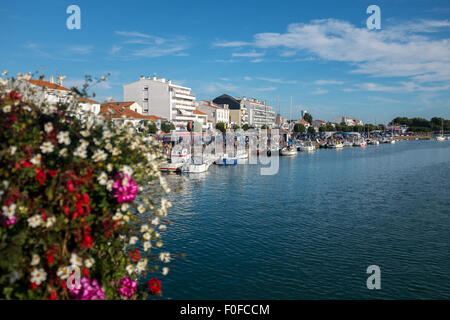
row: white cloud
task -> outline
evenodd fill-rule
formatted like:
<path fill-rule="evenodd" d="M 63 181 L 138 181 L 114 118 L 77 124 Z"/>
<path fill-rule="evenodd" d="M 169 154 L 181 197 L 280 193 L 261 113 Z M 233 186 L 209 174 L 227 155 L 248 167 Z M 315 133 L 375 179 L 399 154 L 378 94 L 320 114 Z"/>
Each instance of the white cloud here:
<path fill-rule="evenodd" d="M 217 42 L 213 44 L 214 46 L 221 47 L 239 47 L 251 45 L 252 44 L 248 42 L 238 41 L 232 41 L 226 42 L 228 41 L 224 41 L 222 42 Z"/>
<path fill-rule="evenodd" d="M 269 91 L 273 91 L 277 89 L 277 87 L 273 87 L 274 86 L 270 87 L 266 87 L 256 88 L 253 90 L 257 91 L 261 91 L 265 92 Z"/>
<path fill-rule="evenodd" d="M 73 46 L 69 46 L 67 49 L 70 53 L 77 54 L 85 55 L 91 53 L 93 48 L 93 46 L 87 45 L 71 45 Z"/>
<path fill-rule="evenodd" d="M 345 83 L 343 81 L 331 80 L 316 80 L 314 83 L 318 85 L 340 85 Z"/>
<path fill-rule="evenodd" d="M 328 90 L 319 88 L 314 91 L 310 93 L 313 93 L 311 94 L 318 95 L 325 94 L 329 92 Z"/>
<path fill-rule="evenodd" d="M 325 60 L 349 63 L 355 68 L 352 72 L 380 77 L 409 77 L 418 82 L 441 81 L 450 81 L 450 39 L 433 37 L 435 33 L 444 30 L 448 31 L 450 24 L 448 20 L 441 21 L 435 20 L 421 20 L 395 26 L 388 26 L 379 31 L 371 31 L 364 27 L 357 27 L 348 22 L 331 19 L 314 20 L 309 23 L 298 23 L 290 24 L 285 33 L 256 33 L 250 46 L 261 49 L 280 48 L 288 52 L 294 51 L 311 54 Z M 226 46 L 239 45 L 250 45 L 249 42 L 235 41 L 228 42 Z"/>
<path fill-rule="evenodd" d="M 253 52 L 236 53 L 232 53 L 232 56 L 235 57 L 261 57 L 265 55 L 265 53 L 263 53 L 252 51 Z"/>

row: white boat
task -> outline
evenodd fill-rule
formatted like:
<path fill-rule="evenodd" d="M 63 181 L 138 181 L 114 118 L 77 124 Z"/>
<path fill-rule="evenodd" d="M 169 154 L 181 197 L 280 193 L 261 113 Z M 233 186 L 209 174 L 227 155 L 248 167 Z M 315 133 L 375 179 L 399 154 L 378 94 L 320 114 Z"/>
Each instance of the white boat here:
<path fill-rule="evenodd" d="M 161 163 L 160 171 L 167 172 L 180 172 L 184 164 L 190 162 L 191 157 L 189 152 L 187 148 L 185 147 L 180 146 L 176 146 L 171 150 L 171 155 L 169 161 Z"/>
<path fill-rule="evenodd" d="M 368 144 L 373 145 L 378 145 L 381 143 L 377 140 L 370 140 L 368 143 Z"/>
<path fill-rule="evenodd" d="M 310 152 L 315 151 L 315 147 L 313 143 L 311 141 L 307 141 L 299 145 L 298 150 L 301 151 L 306 152 Z"/>
<path fill-rule="evenodd" d="M 338 143 L 332 143 L 330 146 L 330 148 L 336 149 L 340 149 L 344 148 L 344 144 L 340 142 L 336 142 Z"/>
<path fill-rule="evenodd" d="M 165 172 L 181 172 L 181 168 L 183 167 L 184 163 L 174 163 L 164 162 L 162 163 L 161 164 L 160 171 Z"/>
<path fill-rule="evenodd" d="M 248 152 L 244 149 L 238 149 L 236 153 L 236 158 L 239 159 L 247 159 L 248 157 Z"/>
<path fill-rule="evenodd" d="M 439 141 L 445 141 L 446 139 L 446 137 L 442 135 L 438 135 L 440 136 L 436 136 L 436 140 Z"/>
<path fill-rule="evenodd" d="M 367 146 L 367 142 L 361 139 L 362 140 L 355 141 L 353 145 L 356 146 L 361 147 L 365 147 Z"/>
<path fill-rule="evenodd" d="M 228 157 L 228 156 L 226 153 L 225 155 L 216 160 L 214 163 L 218 165 L 236 165 L 238 162 L 238 158 L 236 157 Z"/>
<path fill-rule="evenodd" d="M 354 143 L 350 141 L 345 141 L 343 145 L 345 146 L 343 147 L 353 147 Z"/>
<path fill-rule="evenodd" d="M 199 157 L 194 157 L 191 159 L 193 160 L 183 164 L 181 168 L 181 172 L 188 173 L 199 173 L 206 172 L 209 168 L 212 163 L 211 159 L 207 158 Z"/>
<path fill-rule="evenodd" d="M 285 156 L 293 156 L 297 155 L 297 151 L 295 147 L 291 146 L 281 148 L 280 155 Z"/>
<path fill-rule="evenodd" d="M 396 140 L 394 139 L 392 139 L 388 142 L 391 144 L 395 144 L 396 142 Z"/>

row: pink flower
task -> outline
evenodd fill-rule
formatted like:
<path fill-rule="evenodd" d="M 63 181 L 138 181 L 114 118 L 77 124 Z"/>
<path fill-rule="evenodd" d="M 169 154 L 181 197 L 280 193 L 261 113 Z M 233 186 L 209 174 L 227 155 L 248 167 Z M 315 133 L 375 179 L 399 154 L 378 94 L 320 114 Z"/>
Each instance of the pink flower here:
<path fill-rule="evenodd" d="M 135 291 L 137 286 L 137 282 L 132 280 L 127 276 L 125 276 L 121 280 L 120 279 L 118 283 L 120 287 L 118 291 L 120 295 L 124 296 L 128 298 L 129 298 L 133 295 Z"/>
<path fill-rule="evenodd" d="M 129 202 L 134 200 L 138 191 L 138 184 L 133 180 L 131 176 L 123 173 L 119 173 L 116 177 L 112 187 L 113 194 L 114 198 L 116 198 L 119 203 Z"/>
<path fill-rule="evenodd" d="M 5 218 L 2 222 L 2 226 L 4 227 L 8 227 L 13 225 L 17 222 L 17 218 L 15 215 L 10 218 L 5 217 Z"/>
<path fill-rule="evenodd" d="M 69 290 L 69 294 L 77 300 L 105 300 L 105 296 L 103 290 L 98 283 L 96 279 L 91 281 L 88 277 L 84 277 L 80 280 L 80 284 L 76 284 Z"/>

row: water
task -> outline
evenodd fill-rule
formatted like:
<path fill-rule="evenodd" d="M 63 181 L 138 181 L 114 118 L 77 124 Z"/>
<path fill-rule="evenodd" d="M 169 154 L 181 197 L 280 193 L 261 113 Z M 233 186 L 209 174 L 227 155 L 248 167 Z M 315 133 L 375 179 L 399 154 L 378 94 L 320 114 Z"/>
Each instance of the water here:
<path fill-rule="evenodd" d="M 279 174 L 272 176 L 260 176 L 259 165 L 243 165 L 224 167 L 212 166 L 205 175 L 191 175 L 187 181 L 182 182 L 182 176 L 169 176 L 171 183 L 184 185 L 185 189 L 173 195 L 174 206 L 170 210 L 170 217 L 175 224 L 165 234 L 165 246 L 168 251 L 187 254 L 186 258 L 175 260 L 168 277 L 163 278 L 164 297 L 170 299 L 405 299 L 450 298 L 450 142 L 412 141 L 361 148 L 346 148 L 342 150 L 318 150 L 312 154 L 299 153 L 295 158 L 280 158 Z M 366 267 L 374 264 L 381 267 L 381 290 L 368 290 L 366 286 Z"/>

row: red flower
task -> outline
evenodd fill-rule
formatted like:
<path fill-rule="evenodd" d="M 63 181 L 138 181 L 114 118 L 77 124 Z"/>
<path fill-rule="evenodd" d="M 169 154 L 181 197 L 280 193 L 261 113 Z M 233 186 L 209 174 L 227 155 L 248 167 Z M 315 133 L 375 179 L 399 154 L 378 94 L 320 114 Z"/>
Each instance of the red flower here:
<path fill-rule="evenodd" d="M 31 282 L 30 286 L 32 290 L 35 290 L 38 286 L 36 283 L 32 282 Z"/>
<path fill-rule="evenodd" d="M 57 175 L 58 171 L 56 170 L 50 170 L 48 171 L 50 176 L 53 178 Z"/>
<path fill-rule="evenodd" d="M 149 282 L 147 284 L 148 288 L 153 296 L 160 293 L 161 291 L 161 281 L 156 278 L 151 278 Z"/>
<path fill-rule="evenodd" d="M 89 272 L 87 268 L 83 268 L 82 270 L 83 274 L 87 277 L 89 277 Z"/>
<path fill-rule="evenodd" d="M 58 296 L 55 290 L 52 290 L 50 293 L 50 298 L 49 296 L 48 300 L 57 300 L 58 298 Z"/>
<path fill-rule="evenodd" d="M 135 261 L 141 258 L 141 256 L 139 250 L 135 249 L 134 250 L 134 254 L 130 252 L 127 254 L 133 259 L 131 260 Z"/>
<path fill-rule="evenodd" d="M 13 100 L 17 100 L 21 98 L 19 94 L 17 94 L 19 93 L 15 91 L 11 91 L 9 94 L 10 99 Z"/>
<path fill-rule="evenodd" d="M 38 167 L 37 166 L 35 170 L 36 172 L 36 181 L 37 179 L 42 186 L 45 182 L 47 177 L 45 171 Z"/>
<path fill-rule="evenodd" d="M 54 260 L 54 255 L 52 254 L 48 254 L 47 259 L 47 264 L 50 265 Z"/>
<path fill-rule="evenodd" d="M 22 162 L 22 166 L 25 167 L 32 167 L 33 165 L 29 162 L 27 160 L 23 160 Z"/>
<path fill-rule="evenodd" d="M 69 181 L 66 186 L 67 187 L 67 191 L 70 193 L 74 192 L 74 187 L 72 182 L 70 181 Z"/>
<path fill-rule="evenodd" d="M 68 206 L 66 205 L 64 205 L 63 209 L 65 214 L 67 215 L 65 216 L 69 216 L 70 214 L 70 210 Z"/>

